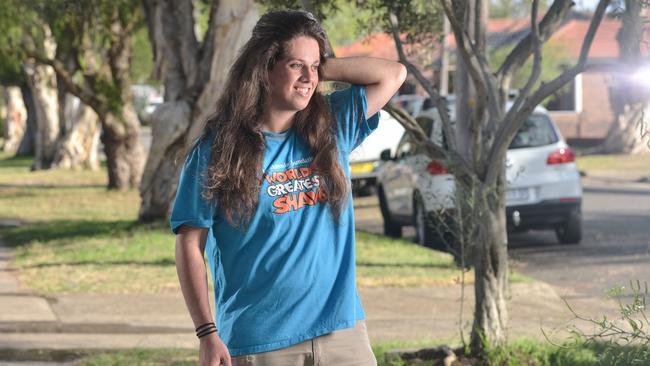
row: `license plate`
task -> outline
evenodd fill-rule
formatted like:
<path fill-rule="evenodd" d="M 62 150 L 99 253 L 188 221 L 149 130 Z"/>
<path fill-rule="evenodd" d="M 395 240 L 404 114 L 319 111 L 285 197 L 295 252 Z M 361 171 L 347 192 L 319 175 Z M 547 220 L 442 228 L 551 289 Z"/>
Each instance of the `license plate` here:
<path fill-rule="evenodd" d="M 355 174 L 360 174 L 373 172 L 375 167 L 373 162 L 368 162 L 366 163 L 356 163 L 351 165 L 351 172 Z"/>
<path fill-rule="evenodd" d="M 529 196 L 529 189 L 527 188 L 523 188 L 521 189 L 515 189 L 507 190 L 506 193 L 506 200 L 509 201 L 524 201 L 528 200 Z"/>

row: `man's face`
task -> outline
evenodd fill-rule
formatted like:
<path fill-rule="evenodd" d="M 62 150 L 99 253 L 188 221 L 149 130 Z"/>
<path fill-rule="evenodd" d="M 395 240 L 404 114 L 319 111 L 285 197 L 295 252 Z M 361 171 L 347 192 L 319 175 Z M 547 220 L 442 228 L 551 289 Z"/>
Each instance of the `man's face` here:
<path fill-rule="evenodd" d="M 318 74 L 318 69 L 320 61 L 319 45 L 316 40 L 310 37 L 300 36 L 291 40 L 285 44 L 285 51 L 282 59 L 277 62 L 269 73 L 270 89 L 270 108 L 281 111 L 292 111 L 296 112 L 302 110 L 306 107 L 318 84 L 319 79 Z"/>

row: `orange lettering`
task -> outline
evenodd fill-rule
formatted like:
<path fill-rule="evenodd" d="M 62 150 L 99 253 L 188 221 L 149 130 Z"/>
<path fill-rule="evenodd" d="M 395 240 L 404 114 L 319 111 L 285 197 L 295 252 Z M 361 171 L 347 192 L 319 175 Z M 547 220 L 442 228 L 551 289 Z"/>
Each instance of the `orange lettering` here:
<path fill-rule="evenodd" d="M 277 209 L 274 212 L 277 214 L 283 214 L 289 211 L 289 207 L 286 203 L 286 196 L 284 196 L 277 199 L 273 202 L 273 206 Z"/>
<path fill-rule="evenodd" d="M 305 205 L 314 205 L 314 201 L 305 193 L 307 192 L 300 192 L 299 195 L 298 200 L 301 204 L 301 207 Z"/>

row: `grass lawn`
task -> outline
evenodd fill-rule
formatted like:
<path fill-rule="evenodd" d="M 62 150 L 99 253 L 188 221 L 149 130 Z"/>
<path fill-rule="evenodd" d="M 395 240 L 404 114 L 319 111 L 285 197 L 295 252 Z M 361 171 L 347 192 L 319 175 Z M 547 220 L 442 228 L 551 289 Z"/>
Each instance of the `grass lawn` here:
<path fill-rule="evenodd" d="M 41 293 L 154 293 L 180 290 L 174 264 L 174 238 L 165 223 L 143 225 L 136 222 L 140 199 L 137 191 L 115 192 L 105 190 L 106 173 L 103 169 L 95 172 L 62 170 L 30 172 L 31 158 L 9 158 L 0 155 L 0 221 L 19 221 L 23 225 L 16 227 L 0 226 L 0 235 L 7 244 L 15 248 L 15 265 L 19 270 L 19 277 L 22 284 Z M 361 287 L 453 285 L 460 279 L 460 272 L 454 265 L 450 255 L 417 246 L 406 240 L 398 240 L 361 232 L 357 232 L 357 246 L 358 282 Z M 527 281 L 526 277 L 513 273 L 513 281 Z M 471 272 L 466 275 L 466 280 L 472 282 L 473 276 Z"/>
<path fill-rule="evenodd" d="M 648 365 L 649 350 L 638 347 L 628 347 L 608 345 L 603 343 L 595 343 L 558 346 L 543 342 L 524 339 L 516 339 L 504 348 L 492 351 L 488 356 L 487 362 L 480 362 L 474 359 L 460 357 L 460 362 L 453 364 L 462 366 L 473 365 L 527 366 L 618 366 Z M 94 352 L 79 352 L 63 357 L 69 361 L 76 360 L 75 365 L 94 366 L 125 365 L 146 365 L 175 366 L 194 365 L 198 364 L 198 354 L 197 350 L 181 349 L 132 349 L 134 350 Z M 378 362 L 378 366 L 399 366 L 407 364 L 400 359 L 387 361 L 385 355 L 387 351 L 398 349 L 418 349 L 440 345 L 446 343 L 434 340 L 422 340 L 410 342 L 373 343 L 372 347 Z M 39 359 L 45 361 L 49 360 L 48 354 L 43 354 Z M 416 365 L 435 365 L 431 362 L 423 362 Z"/>
<path fill-rule="evenodd" d="M 579 169 L 593 174 L 602 173 L 610 173 L 617 172 L 621 173 L 626 172 L 633 172 L 639 175 L 650 176 L 650 155 L 646 154 L 644 155 L 589 155 L 577 157 L 577 164 Z"/>

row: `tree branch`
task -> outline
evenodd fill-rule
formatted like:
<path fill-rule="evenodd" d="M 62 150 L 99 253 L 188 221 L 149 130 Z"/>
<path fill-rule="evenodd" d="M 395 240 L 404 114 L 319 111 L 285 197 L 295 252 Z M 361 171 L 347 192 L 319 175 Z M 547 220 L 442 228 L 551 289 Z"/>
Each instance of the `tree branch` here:
<path fill-rule="evenodd" d="M 406 131 L 414 140 L 417 145 L 424 147 L 428 156 L 434 159 L 449 160 L 447 151 L 434 144 L 422 129 L 420 125 L 406 111 L 389 103 L 383 109 L 385 110 L 399 122 L 403 125 Z"/>
<path fill-rule="evenodd" d="M 66 86 L 66 90 L 80 99 L 85 104 L 91 107 L 96 111 L 102 110 L 98 109 L 101 105 L 100 101 L 91 93 L 89 93 L 82 87 L 75 82 L 72 75 L 68 71 L 60 60 L 50 59 L 34 52 L 27 51 L 26 55 L 31 58 L 32 58 L 38 63 L 51 66 Z"/>
<path fill-rule="evenodd" d="M 162 54 L 158 41 L 158 34 L 160 31 L 158 15 L 159 9 L 153 1 L 149 0 L 143 0 L 143 5 L 145 20 L 147 26 L 149 39 L 152 51 L 153 59 L 153 66 L 150 78 L 160 80 L 162 77 Z"/>
<path fill-rule="evenodd" d="M 193 6 L 191 0 L 144 0 L 146 17 L 149 26 L 155 58 L 155 76 L 165 83 L 165 101 L 177 100 L 185 97 L 188 86 L 194 84 L 198 76 L 197 60 L 199 53 L 199 45 L 194 32 Z"/>
<path fill-rule="evenodd" d="M 533 51 L 532 39 L 533 35 L 529 34 L 519 42 L 506 58 L 496 74 L 499 85 L 506 88 L 501 90 L 501 96 L 505 101 L 512 77 L 523 65 Z M 546 42 L 557 28 L 559 27 L 569 12 L 573 4 L 573 0 L 555 0 L 543 18 L 539 25 L 539 37 L 542 43 Z"/>
<path fill-rule="evenodd" d="M 444 160 L 448 168 L 461 170 L 465 174 L 471 174 L 471 168 L 461 156 L 454 150 L 446 150 L 435 144 L 431 140 L 422 129 L 416 120 L 405 111 L 391 104 L 387 104 L 383 109 L 385 110 L 399 122 L 403 125 L 406 131 L 414 140 L 417 146 L 422 147 L 426 155 L 432 159 L 440 160 Z"/>
<path fill-rule="evenodd" d="M 210 13 L 208 25 L 208 29 L 201 45 L 200 44 L 198 59 L 199 59 L 198 68 L 198 76 L 191 87 L 190 98 L 194 100 L 198 98 L 206 83 L 210 80 L 210 76 L 212 71 L 212 60 L 214 52 L 214 47 L 216 30 L 217 14 L 219 7 L 219 1 L 213 1 L 210 8 Z"/>
<path fill-rule="evenodd" d="M 533 69 L 524 87 L 519 94 L 503 120 L 499 129 L 496 135 L 498 136 L 502 133 L 502 129 L 505 126 L 513 126 L 511 119 L 528 97 L 532 88 L 539 78 L 541 74 L 541 63 L 542 59 L 541 52 L 542 45 L 539 32 L 539 27 L 537 23 L 537 17 L 539 1 L 537 0 L 533 0 L 531 15 L 531 44 L 534 52 Z"/>
<path fill-rule="evenodd" d="M 600 0 L 592 19 L 588 30 L 583 41 L 579 58 L 575 66 L 570 69 L 565 71 L 560 75 L 548 83 L 543 83 L 529 98 L 525 98 L 525 101 L 518 110 L 512 107 L 505 119 L 508 124 L 504 123 L 496 137 L 491 149 L 489 156 L 489 161 L 494 162 L 502 161 L 505 156 L 507 149 L 507 142 L 511 141 L 514 136 L 524 121 L 533 110 L 538 105 L 546 98 L 572 80 L 580 73 L 586 69 L 586 62 L 593 40 L 604 15 L 610 0 Z M 493 182 L 497 178 L 501 164 L 491 163 L 486 176 L 486 182 Z"/>
<path fill-rule="evenodd" d="M 493 98 L 489 98 L 490 95 L 498 96 L 498 92 L 496 80 L 489 70 L 489 65 L 483 54 L 471 40 L 465 30 L 462 22 L 457 18 L 452 5 L 451 0 L 443 0 L 442 5 L 456 40 L 457 53 L 461 56 L 468 70 L 476 92 L 476 104 L 474 108 L 475 112 L 472 120 L 469 125 L 470 141 L 478 147 L 483 137 L 481 126 L 485 118 L 485 110 L 487 106 L 491 118 L 500 118 L 502 114 L 500 104 Z M 479 161 L 481 149 L 477 148 L 474 152 L 473 160 Z M 474 14 L 480 13 L 475 8 Z M 465 1 L 461 6 L 466 6 Z"/>
<path fill-rule="evenodd" d="M 404 51 L 402 42 L 400 38 L 398 20 L 394 13 L 389 13 L 389 22 L 391 26 L 391 30 L 400 62 L 404 64 L 408 70 L 416 79 L 427 92 L 432 99 L 438 110 L 441 117 L 443 132 L 450 148 L 455 151 L 456 149 L 456 140 L 455 133 L 451 125 L 451 121 L 448 113 L 446 100 L 442 98 L 429 80 L 426 79 L 419 69 L 408 60 Z"/>
<path fill-rule="evenodd" d="M 443 9 L 448 19 L 456 40 L 457 51 L 463 58 L 478 94 L 483 94 L 484 96 L 486 92 L 485 87 L 487 80 L 484 83 L 481 79 L 484 70 L 481 70 L 481 64 L 474 46 L 470 38 L 466 34 L 462 23 L 456 17 L 450 0 L 443 0 L 442 2 Z M 482 91 L 478 90 L 482 88 Z"/>

